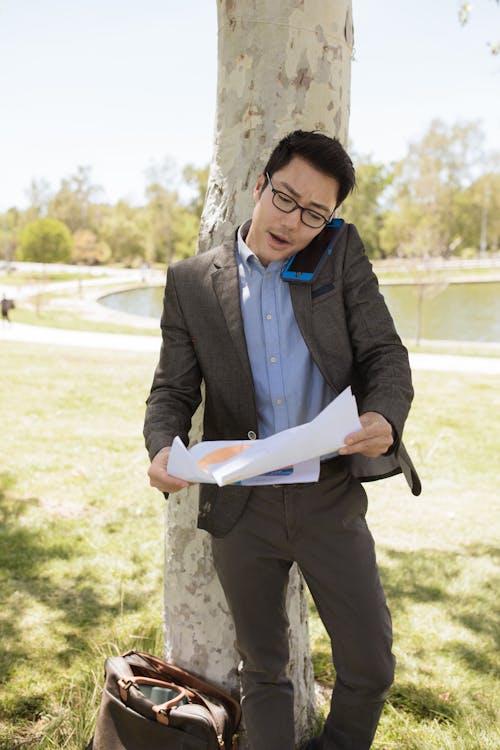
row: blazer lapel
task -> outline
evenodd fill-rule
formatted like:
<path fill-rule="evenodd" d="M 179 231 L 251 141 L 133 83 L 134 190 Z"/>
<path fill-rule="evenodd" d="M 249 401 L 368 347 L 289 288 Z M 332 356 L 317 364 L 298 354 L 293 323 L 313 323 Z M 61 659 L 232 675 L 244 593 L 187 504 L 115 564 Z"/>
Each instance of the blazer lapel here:
<path fill-rule="evenodd" d="M 323 375 L 326 381 L 332 386 L 331 378 L 323 363 L 321 353 L 316 344 L 316 338 L 313 334 L 312 299 L 312 286 L 308 284 L 290 284 L 290 291 L 293 308 L 296 320 L 305 342 L 313 358 Z"/>
<path fill-rule="evenodd" d="M 326 361 L 318 344 L 318 336 L 314 334 L 313 325 L 313 311 L 312 294 L 314 287 L 308 284 L 290 284 L 290 291 L 292 304 L 296 320 L 304 340 L 314 360 L 325 380 L 336 394 L 339 391 L 332 377 L 332 370 L 331 363 Z M 322 273 L 315 285 L 316 288 L 322 284 Z"/>
<path fill-rule="evenodd" d="M 303 337 L 312 354 L 314 347 L 314 338 L 312 334 L 312 308 L 311 285 L 307 284 L 290 284 L 290 294 L 293 308 L 296 320 Z"/>
<path fill-rule="evenodd" d="M 234 239 L 223 244 L 214 258 L 214 270 L 211 277 L 215 294 L 222 312 L 233 344 L 239 356 L 244 371 L 253 390 L 253 381 L 244 332 L 240 303 L 240 293 L 238 279 L 238 271 L 235 253 Z"/>

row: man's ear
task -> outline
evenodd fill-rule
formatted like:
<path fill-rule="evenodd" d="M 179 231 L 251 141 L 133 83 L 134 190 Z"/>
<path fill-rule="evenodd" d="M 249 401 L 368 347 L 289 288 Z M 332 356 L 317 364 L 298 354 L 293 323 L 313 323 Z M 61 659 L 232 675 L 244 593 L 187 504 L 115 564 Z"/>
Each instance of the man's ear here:
<path fill-rule="evenodd" d="M 253 193 L 254 202 L 257 203 L 261 197 L 262 191 L 266 184 L 267 180 L 264 174 L 262 172 L 258 177 L 254 188 Z"/>

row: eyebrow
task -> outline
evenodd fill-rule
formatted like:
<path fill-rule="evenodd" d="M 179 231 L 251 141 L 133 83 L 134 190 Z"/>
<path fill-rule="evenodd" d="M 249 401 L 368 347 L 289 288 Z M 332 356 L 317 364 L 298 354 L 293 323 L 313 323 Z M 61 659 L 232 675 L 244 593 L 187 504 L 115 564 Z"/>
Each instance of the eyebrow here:
<path fill-rule="evenodd" d="M 291 194 L 293 196 L 300 199 L 300 194 L 291 186 L 285 182 L 281 182 L 282 186 L 286 188 Z M 329 215 L 331 213 L 330 209 L 322 204 L 313 201 L 310 205 L 324 211 Z"/>

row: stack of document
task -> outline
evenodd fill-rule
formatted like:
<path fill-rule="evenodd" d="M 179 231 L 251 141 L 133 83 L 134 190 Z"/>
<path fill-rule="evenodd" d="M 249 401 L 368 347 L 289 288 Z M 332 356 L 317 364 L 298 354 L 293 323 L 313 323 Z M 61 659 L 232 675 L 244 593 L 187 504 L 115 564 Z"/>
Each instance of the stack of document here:
<path fill-rule="evenodd" d="M 232 484 L 250 485 L 313 482 L 319 478 L 320 457 L 335 453 L 342 446 L 347 435 L 361 429 L 355 398 L 349 386 L 335 399 L 311 422 L 285 430 L 262 440 L 210 441 L 201 442 L 187 449 L 179 437 L 174 438 L 167 469 L 169 474 L 193 483 L 215 483 L 221 486 Z"/>

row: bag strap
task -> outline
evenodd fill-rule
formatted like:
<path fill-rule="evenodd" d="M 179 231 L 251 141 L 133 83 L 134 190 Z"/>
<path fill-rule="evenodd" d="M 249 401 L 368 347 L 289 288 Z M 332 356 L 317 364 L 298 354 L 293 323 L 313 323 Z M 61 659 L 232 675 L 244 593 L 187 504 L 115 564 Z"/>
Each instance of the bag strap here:
<path fill-rule="evenodd" d="M 222 708 L 218 712 L 219 706 L 213 704 L 206 700 L 204 696 L 196 691 L 195 690 L 194 694 L 198 700 L 208 711 L 213 724 L 218 741 L 221 748 L 225 748 L 224 737 L 224 730 L 226 711 Z"/>

